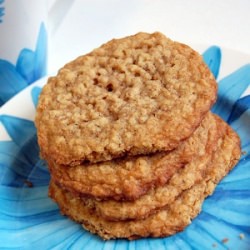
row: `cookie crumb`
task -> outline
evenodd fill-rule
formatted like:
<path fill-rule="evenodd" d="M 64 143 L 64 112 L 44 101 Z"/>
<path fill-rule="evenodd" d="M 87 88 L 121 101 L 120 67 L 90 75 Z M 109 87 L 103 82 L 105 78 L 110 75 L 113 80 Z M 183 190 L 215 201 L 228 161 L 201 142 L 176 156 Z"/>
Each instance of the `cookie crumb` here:
<path fill-rule="evenodd" d="M 240 232 L 239 237 L 242 241 L 245 237 L 246 236 L 242 233 L 241 234 Z"/>
<path fill-rule="evenodd" d="M 246 155 L 248 153 L 245 151 L 240 152 L 243 154 L 241 155 Z"/>
<path fill-rule="evenodd" d="M 212 247 L 216 248 L 218 246 L 216 245 L 218 244 L 214 243 L 213 242 Z"/>
<path fill-rule="evenodd" d="M 32 182 L 28 180 L 24 180 L 24 182 L 28 187 L 32 188 L 33 187 L 33 183 Z"/>
<path fill-rule="evenodd" d="M 224 243 L 224 244 L 228 242 L 230 240 L 228 238 L 224 238 L 223 240 L 222 238 L 222 243 Z"/>

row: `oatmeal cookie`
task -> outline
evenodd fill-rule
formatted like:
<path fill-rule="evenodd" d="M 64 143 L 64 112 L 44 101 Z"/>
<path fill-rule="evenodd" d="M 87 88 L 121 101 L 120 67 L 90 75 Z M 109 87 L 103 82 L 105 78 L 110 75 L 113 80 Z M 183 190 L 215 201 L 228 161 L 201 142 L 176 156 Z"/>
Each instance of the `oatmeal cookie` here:
<path fill-rule="evenodd" d="M 168 39 L 162 34 L 158 32 L 152 34 L 142 33 L 120 39 L 114 39 L 89 53 L 74 60 L 63 67 L 55 77 L 51 77 L 43 89 L 39 99 L 35 121 L 38 134 L 38 140 L 43 158 L 59 164 L 74 166 L 87 161 L 92 163 L 109 160 L 123 156 L 153 153 L 159 151 L 171 150 L 177 147 L 182 141 L 190 136 L 198 126 L 205 115 L 216 100 L 217 86 L 215 79 L 200 55 L 188 46 Z"/>
<path fill-rule="evenodd" d="M 178 169 L 182 168 L 195 158 L 208 154 L 214 149 L 217 143 L 217 122 L 214 115 L 209 112 L 195 132 L 186 140 L 181 143 L 175 150 L 168 152 L 162 152 L 149 155 L 129 157 L 126 157 L 104 162 L 93 164 L 88 164 L 69 167 L 49 162 L 49 167 L 52 177 L 57 184 L 74 193 L 83 196 L 88 196 L 101 199 L 126 200 L 134 200 L 145 194 L 153 187 L 163 186 Z"/>
<path fill-rule="evenodd" d="M 152 189 L 147 193 L 134 201 L 115 201 L 113 200 L 101 201 L 91 198 L 81 198 L 85 205 L 96 211 L 94 212 L 107 220 L 116 221 L 121 220 L 142 219 L 156 212 L 160 209 L 172 203 L 181 192 L 190 188 L 194 185 L 198 183 L 206 177 L 207 171 L 211 171 L 210 164 L 214 164 L 210 161 L 218 147 L 219 141 L 226 133 L 226 125 L 219 117 L 215 116 L 217 120 L 217 135 L 212 136 L 218 140 L 216 144 L 214 144 L 213 148 L 210 148 L 210 152 L 200 157 L 196 158 L 174 173 L 174 174 L 165 185 Z"/>
<path fill-rule="evenodd" d="M 182 192 L 178 198 L 168 206 L 154 214 L 142 220 L 120 221 L 115 222 L 108 221 L 101 217 L 96 215 L 94 210 L 92 210 L 85 206 L 81 199 L 76 197 L 69 192 L 66 192 L 51 181 L 49 192 L 51 196 L 58 204 L 63 214 L 67 215 L 77 222 L 82 223 L 83 227 L 91 232 L 100 235 L 103 239 L 120 238 L 125 238 L 132 239 L 144 237 L 162 237 L 174 234 L 185 229 L 186 226 L 190 224 L 192 219 L 198 215 L 201 209 L 201 206 L 204 200 L 207 196 L 212 194 L 216 185 L 235 165 L 240 157 L 240 140 L 236 133 L 228 126 L 225 137 L 220 140 L 220 145 L 213 157 L 210 169 L 207 173 L 205 178 L 199 183 L 187 190 Z"/>

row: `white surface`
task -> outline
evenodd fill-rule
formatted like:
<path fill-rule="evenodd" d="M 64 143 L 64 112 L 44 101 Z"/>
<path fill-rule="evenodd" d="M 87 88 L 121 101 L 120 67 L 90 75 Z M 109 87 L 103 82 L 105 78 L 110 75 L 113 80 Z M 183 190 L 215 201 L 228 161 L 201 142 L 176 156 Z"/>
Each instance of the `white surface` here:
<path fill-rule="evenodd" d="M 250 54 L 250 0 L 208 0 L 204 1 L 198 0 L 93 0 L 49 0 L 49 6 L 53 6 L 56 1 L 56 7 L 50 16 L 50 24 L 51 29 L 50 44 L 49 72 L 57 71 L 61 67 L 67 62 L 82 54 L 86 53 L 103 43 L 113 38 L 133 34 L 140 31 L 148 31 L 146 32 L 160 31 L 172 39 L 189 44 L 193 44 L 197 43 L 211 45 L 215 44 L 223 47 L 230 48 Z"/>
<path fill-rule="evenodd" d="M 29 0 L 13 0 L 11 1 L 4 1 L 2 6 L 4 7 L 4 12 L 5 14 L 2 19 L 4 20 L 0 25 L 0 52 L 1 58 L 9 61 L 15 65 L 20 51 L 24 48 L 29 48 L 33 50 L 35 49 L 38 32 L 42 21 L 47 26 L 48 7 L 46 1 L 42 0 L 31 1 Z"/>

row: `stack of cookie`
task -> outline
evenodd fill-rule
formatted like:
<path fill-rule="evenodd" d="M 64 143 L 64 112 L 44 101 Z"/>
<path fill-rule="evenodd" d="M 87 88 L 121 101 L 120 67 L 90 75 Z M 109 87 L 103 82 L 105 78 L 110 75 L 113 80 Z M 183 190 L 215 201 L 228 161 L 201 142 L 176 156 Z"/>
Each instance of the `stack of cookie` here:
<path fill-rule="evenodd" d="M 187 46 L 171 40 L 160 33 L 139 33 L 133 36 L 112 40 L 86 55 L 80 57 L 64 66 L 55 77 L 50 78 L 42 91 L 37 109 L 36 122 L 41 155 L 48 163 L 51 176 L 49 194 L 58 204 L 62 213 L 82 224 L 84 228 L 99 235 L 104 239 L 119 238 L 161 237 L 171 235 L 184 229 L 199 213 L 204 199 L 213 192 L 216 185 L 230 170 L 237 162 L 240 156 L 240 144 L 239 137 L 226 123 L 209 111 L 216 99 L 217 85 L 213 76 L 199 54 Z"/>

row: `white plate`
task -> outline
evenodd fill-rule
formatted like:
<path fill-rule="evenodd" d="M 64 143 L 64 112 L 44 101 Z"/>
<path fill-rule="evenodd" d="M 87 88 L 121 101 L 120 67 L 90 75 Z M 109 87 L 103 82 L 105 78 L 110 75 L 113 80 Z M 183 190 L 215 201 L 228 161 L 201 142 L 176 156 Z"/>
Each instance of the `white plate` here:
<path fill-rule="evenodd" d="M 242 149 L 244 153 L 239 163 L 234 169 L 217 187 L 213 195 L 204 202 L 200 215 L 182 232 L 170 237 L 159 239 L 144 239 L 132 241 L 122 240 L 103 241 L 98 237 L 87 232 L 79 225 L 60 215 L 56 204 L 47 197 L 47 189 L 50 177 L 44 162 L 39 159 L 39 152 L 36 139 L 36 131 L 33 121 L 35 114 L 35 105 L 41 87 L 46 81 L 46 77 L 32 85 L 17 95 L 0 108 L 0 118 L 1 124 L 0 131 L 0 247 L 11 249 L 124 249 L 237 249 L 245 250 L 249 249 L 250 243 L 249 233 L 250 229 L 250 156 L 249 152 L 250 146 L 250 93 L 249 89 L 250 83 L 250 65 L 244 65 L 250 61 L 250 56 L 234 51 L 221 49 L 215 46 L 209 48 L 204 54 L 204 58 L 214 73 L 219 79 L 219 89 L 218 100 L 213 110 L 231 125 L 240 135 L 242 142 Z M 200 52 L 205 51 L 200 46 Z"/>

